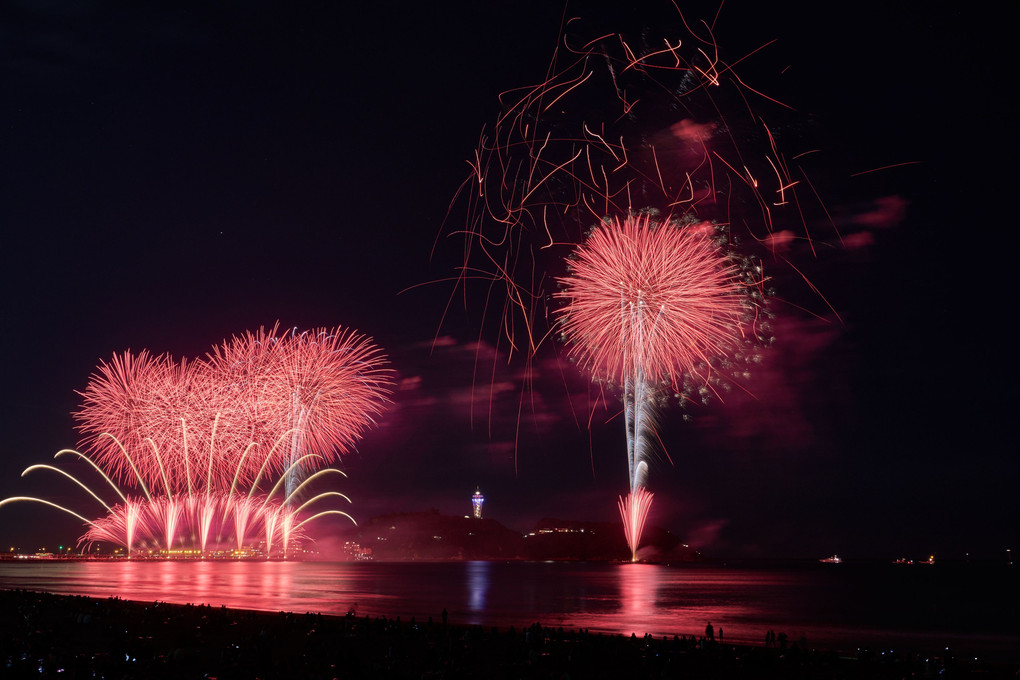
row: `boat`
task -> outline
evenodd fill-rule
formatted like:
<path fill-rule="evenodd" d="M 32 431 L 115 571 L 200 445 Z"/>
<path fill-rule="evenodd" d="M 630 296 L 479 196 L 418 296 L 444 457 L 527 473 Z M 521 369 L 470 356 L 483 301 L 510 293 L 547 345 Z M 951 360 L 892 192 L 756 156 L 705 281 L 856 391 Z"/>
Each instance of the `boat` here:
<path fill-rule="evenodd" d="M 838 555 L 834 554 L 834 555 L 818 560 L 822 563 L 833 564 L 838 564 L 842 562 L 842 559 Z"/>

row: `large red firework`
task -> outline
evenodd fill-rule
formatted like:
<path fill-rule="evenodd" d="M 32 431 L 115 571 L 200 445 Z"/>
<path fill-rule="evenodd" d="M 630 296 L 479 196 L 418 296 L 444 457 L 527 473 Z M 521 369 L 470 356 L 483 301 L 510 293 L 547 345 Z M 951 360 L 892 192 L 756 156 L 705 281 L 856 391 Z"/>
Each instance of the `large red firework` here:
<path fill-rule="evenodd" d="M 713 358 L 733 353 L 743 339 L 741 323 L 747 297 L 736 266 L 731 263 L 715 241 L 712 227 L 704 222 L 681 227 L 655 223 L 647 216 L 608 221 L 596 228 L 576 251 L 569 276 L 558 279 L 563 288 L 556 296 L 569 302 L 560 312 L 563 333 L 581 367 L 595 377 L 619 384 L 638 378 L 655 382 L 664 378 L 677 387 L 685 376 L 703 376 Z"/>
<path fill-rule="evenodd" d="M 128 351 L 100 364 L 84 392 L 81 408 L 74 414 L 80 431 L 85 435 L 83 444 L 93 452 L 96 463 L 116 481 L 141 480 L 148 485 L 168 492 L 188 488 L 189 468 L 197 464 L 199 451 L 208 459 L 215 416 L 214 383 L 204 362 L 175 362 L 167 355 L 154 356 L 143 350 L 136 355 Z"/>
<path fill-rule="evenodd" d="M 243 473 L 254 477 L 267 462 L 267 471 L 279 473 L 294 459 L 281 454 L 270 455 L 271 449 L 284 447 L 288 452 L 315 453 L 330 461 L 350 451 L 361 436 L 372 425 L 388 400 L 392 376 L 382 352 L 370 340 L 349 330 L 324 328 L 279 334 L 275 327 L 237 336 L 215 348 L 208 356 L 214 372 L 229 388 L 241 439 L 257 442 L 262 452 L 247 459 Z"/>
<path fill-rule="evenodd" d="M 213 349 L 206 360 L 175 362 L 167 356 L 154 357 L 144 350 L 136 356 L 126 352 L 99 366 L 83 393 L 82 406 L 74 415 L 97 464 L 117 481 L 139 481 L 153 493 L 218 493 L 283 471 L 296 460 L 327 462 L 347 453 L 380 413 L 388 399 L 392 379 L 384 355 L 369 339 L 345 329 L 319 329 L 310 332 L 277 334 L 276 326 L 234 338 Z"/>
<path fill-rule="evenodd" d="M 716 359 L 737 355 L 746 335 L 741 322 L 749 296 L 742 271 L 716 242 L 713 225 L 687 221 L 679 224 L 654 222 L 648 217 L 628 217 L 623 220 L 608 220 L 594 230 L 575 252 L 569 276 L 558 279 L 563 288 L 556 296 L 569 302 L 559 313 L 563 334 L 580 366 L 594 377 L 623 387 L 630 493 L 618 502 L 626 537 L 634 560 L 653 497 L 645 488 L 658 383 L 666 381 L 679 391 L 690 378 L 707 385 Z"/>
<path fill-rule="evenodd" d="M 502 93 L 500 116 L 483 130 L 469 164 L 471 169 L 451 204 L 451 216 L 464 216 L 447 234 L 463 246 L 463 260 L 457 282 L 467 288 L 480 279 L 485 313 L 502 314 L 497 327 L 510 349 L 531 357 L 549 334 L 550 271 L 556 271 L 560 258 L 581 241 L 589 225 L 608 216 L 652 209 L 664 215 L 688 216 L 739 226 L 745 242 L 771 247 L 780 234 L 813 244 L 809 223 L 828 219 L 808 176 L 814 156 L 786 151 L 766 121 L 780 114 L 785 126 L 793 110 L 754 87 L 744 71 L 766 56 L 765 44 L 732 54 L 715 39 L 727 30 L 726 19 L 709 23 L 689 20 L 669 1 L 642 4 L 641 11 L 606 12 L 590 9 L 566 21 L 544 79 Z"/>

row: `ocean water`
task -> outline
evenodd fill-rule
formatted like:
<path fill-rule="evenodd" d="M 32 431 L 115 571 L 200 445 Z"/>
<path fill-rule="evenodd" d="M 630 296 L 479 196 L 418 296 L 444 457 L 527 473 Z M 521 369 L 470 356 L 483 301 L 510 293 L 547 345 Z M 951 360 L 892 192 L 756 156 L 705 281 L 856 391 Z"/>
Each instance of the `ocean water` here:
<path fill-rule="evenodd" d="M 445 608 L 451 623 L 520 628 L 538 622 L 548 626 L 641 636 L 703 635 L 708 622 L 730 642 L 762 644 L 768 630 L 787 633 L 790 642 L 806 642 L 807 646 L 853 653 L 859 648 L 908 650 L 938 655 L 948 645 L 958 655 L 1020 662 L 1020 628 L 1016 612 L 1017 569 L 1003 565 L 800 564 L 796 565 L 670 565 L 551 562 L 349 563 L 185 561 L 0 561 L 0 587 L 145 601 L 202 604 L 260 610 L 365 615 L 438 620 Z"/>

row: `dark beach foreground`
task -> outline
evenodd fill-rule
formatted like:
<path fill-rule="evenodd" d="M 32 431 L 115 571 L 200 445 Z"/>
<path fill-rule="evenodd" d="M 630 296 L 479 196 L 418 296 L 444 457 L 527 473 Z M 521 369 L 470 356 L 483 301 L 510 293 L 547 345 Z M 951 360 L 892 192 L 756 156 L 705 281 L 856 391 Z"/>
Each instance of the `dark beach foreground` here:
<path fill-rule="evenodd" d="M 730 645 L 694 637 L 639 638 L 546 628 L 537 624 L 500 630 L 458 625 L 440 613 L 426 621 L 311 614 L 269 613 L 197 606 L 56 595 L 22 590 L 0 590 L 0 678 L 265 678 L 644 678 L 903 678 L 918 677 L 1017 678 L 1018 667 L 955 658 L 950 652 L 939 658 L 924 658 L 908 653 L 876 653 L 863 650 L 853 657 L 791 645 L 776 648 Z"/>

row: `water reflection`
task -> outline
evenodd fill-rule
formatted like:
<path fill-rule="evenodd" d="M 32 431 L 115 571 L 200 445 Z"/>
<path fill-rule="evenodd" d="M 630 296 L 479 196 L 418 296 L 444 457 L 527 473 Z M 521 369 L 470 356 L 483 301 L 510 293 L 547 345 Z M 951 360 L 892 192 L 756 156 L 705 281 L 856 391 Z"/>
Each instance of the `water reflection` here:
<path fill-rule="evenodd" d="M 655 611 L 657 607 L 656 595 L 660 577 L 661 568 L 656 565 L 634 563 L 619 565 L 621 611 L 626 619 L 635 623 L 643 622 L 651 612 Z"/>
<path fill-rule="evenodd" d="M 762 591 L 759 581 L 741 582 L 736 575 L 644 564 L 597 565 L 475 562 L 438 564 L 390 563 L 221 562 L 191 561 L 40 563 L 29 565 L 0 565 L 0 587 L 19 587 L 65 593 L 148 601 L 201 604 L 270 611 L 316 611 L 341 616 L 354 607 L 360 615 L 416 617 L 423 621 L 448 609 L 452 621 L 483 625 L 520 626 L 534 623 L 631 635 L 703 632 L 706 620 L 726 622 L 727 637 L 736 640 L 745 629 L 749 638 L 757 640 Z"/>
<path fill-rule="evenodd" d="M 207 561 L 153 562 L 123 561 L 106 563 L 94 562 L 73 563 L 76 579 L 63 579 L 58 572 L 46 574 L 39 589 L 104 597 L 115 596 L 130 600 L 222 605 L 233 607 L 274 611 L 291 609 L 297 599 L 307 596 L 314 597 L 321 586 L 301 590 L 294 581 L 299 571 L 286 562 L 252 562 L 248 563 Z"/>
<path fill-rule="evenodd" d="M 1002 624 L 994 608 L 1015 578 L 1012 572 L 976 582 L 968 572 L 939 572 L 940 580 L 928 578 L 935 572 L 791 569 L 732 569 L 716 567 L 663 565 L 494 562 L 440 563 L 162 562 L 161 561 L 0 563 L 0 587 L 148 601 L 202 604 L 271 611 L 318 612 L 342 616 L 355 605 L 359 615 L 428 619 L 448 609 L 450 623 L 520 628 L 539 621 L 542 625 L 628 635 L 703 635 L 707 621 L 725 629 L 727 641 L 761 643 L 767 630 L 785 631 L 793 641 L 805 635 L 811 645 L 828 646 L 850 638 L 858 643 L 872 637 L 888 639 L 909 630 L 916 636 L 940 626 L 939 641 L 948 640 L 944 628 L 948 615 L 933 617 L 930 609 L 912 606 L 948 592 L 959 593 L 982 586 L 981 597 L 956 605 L 971 620 L 992 621 L 992 630 L 1015 631 L 1015 619 Z"/>
<path fill-rule="evenodd" d="M 486 608 L 486 597 L 489 586 L 490 572 L 490 563 L 483 561 L 467 562 L 466 582 L 468 593 L 468 609 L 472 612 L 483 612 Z"/>

